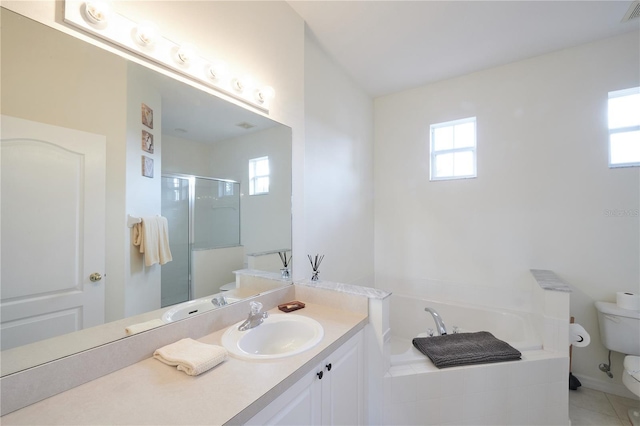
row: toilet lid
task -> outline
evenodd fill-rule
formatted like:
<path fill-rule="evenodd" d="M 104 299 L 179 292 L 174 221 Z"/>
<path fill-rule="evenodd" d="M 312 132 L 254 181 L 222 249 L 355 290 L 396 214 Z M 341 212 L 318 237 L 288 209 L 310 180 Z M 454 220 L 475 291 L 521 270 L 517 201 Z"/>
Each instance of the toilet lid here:
<path fill-rule="evenodd" d="M 632 377 L 640 382 L 640 356 L 633 356 L 629 355 L 624 358 L 623 366 L 625 370 L 629 373 Z"/>
<path fill-rule="evenodd" d="M 597 310 L 602 313 L 612 315 L 630 318 L 635 319 L 640 319 L 640 311 L 635 311 L 619 308 L 616 303 L 611 303 L 607 302 L 597 301 L 595 304 Z"/>

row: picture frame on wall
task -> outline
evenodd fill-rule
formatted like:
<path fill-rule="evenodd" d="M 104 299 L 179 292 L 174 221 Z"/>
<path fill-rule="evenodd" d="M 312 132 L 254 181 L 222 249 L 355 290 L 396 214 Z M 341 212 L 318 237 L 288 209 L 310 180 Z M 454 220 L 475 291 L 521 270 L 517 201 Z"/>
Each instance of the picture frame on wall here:
<path fill-rule="evenodd" d="M 142 149 L 146 152 L 153 154 L 154 152 L 154 141 L 153 134 L 150 133 L 144 130 L 142 130 Z"/>
<path fill-rule="evenodd" d="M 143 103 L 142 103 L 141 107 L 142 117 L 142 124 L 151 129 L 153 129 L 153 111 L 150 107 Z"/>
<path fill-rule="evenodd" d="M 154 160 L 151 158 L 143 155 L 142 158 L 142 175 L 145 177 L 149 178 L 153 178 L 154 176 Z"/>

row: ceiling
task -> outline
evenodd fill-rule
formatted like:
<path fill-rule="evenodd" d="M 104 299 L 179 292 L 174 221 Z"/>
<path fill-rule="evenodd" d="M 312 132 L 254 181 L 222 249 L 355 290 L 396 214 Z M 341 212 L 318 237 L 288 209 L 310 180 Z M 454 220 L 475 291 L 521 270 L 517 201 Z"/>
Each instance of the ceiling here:
<path fill-rule="evenodd" d="M 289 1 L 290 5 L 306 22 L 311 35 L 328 54 L 371 96 L 376 97 L 461 75 L 640 29 L 640 18 L 621 23 L 633 1 L 603 1 L 411 1 L 391 0 L 387 1 Z"/>

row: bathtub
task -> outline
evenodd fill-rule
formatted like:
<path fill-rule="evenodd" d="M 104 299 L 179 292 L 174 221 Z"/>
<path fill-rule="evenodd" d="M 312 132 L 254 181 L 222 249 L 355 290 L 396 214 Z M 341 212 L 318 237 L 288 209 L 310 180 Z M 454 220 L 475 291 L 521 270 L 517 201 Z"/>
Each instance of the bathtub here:
<path fill-rule="evenodd" d="M 430 307 L 436 310 L 444 322 L 448 333 L 452 333 L 455 326 L 461 332 L 489 331 L 497 338 L 506 342 L 522 352 L 542 349 L 542 341 L 535 331 L 530 313 L 495 309 L 460 304 L 437 302 L 404 295 L 393 294 L 391 298 L 390 305 L 390 327 L 391 331 L 390 346 L 390 364 L 394 366 L 415 363 L 431 362 L 428 358 L 412 346 L 412 339 L 427 332 L 428 329 L 436 330 L 435 323 L 430 313 L 424 311 L 424 307 Z"/>
<path fill-rule="evenodd" d="M 393 293 L 389 301 L 389 337 L 385 336 L 385 353 L 389 355 L 385 367 L 382 424 L 422 425 L 497 424 L 512 425 L 529 424 L 570 425 L 568 417 L 568 351 L 544 350 L 543 339 L 536 331 L 540 329 L 541 314 L 442 302 Z M 523 359 L 516 361 L 470 365 L 438 369 L 431 361 L 412 346 L 411 340 L 429 328 L 436 329 L 432 315 L 423 310 L 430 306 L 440 314 L 449 333 L 456 327 L 462 332 L 488 331 L 521 351 Z"/>
<path fill-rule="evenodd" d="M 570 425 L 568 409 L 569 400 L 567 381 L 569 369 L 568 351 L 546 350 L 543 338 L 537 335 L 543 316 L 538 312 L 531 313 L 428 300 L 394 293 L 389 300 L 389 338 L 385 338 L 387 359 L 383 386 L 382 423 L 390 425 L 458 425 L 462 424 L 521 425 Z M 487 331 L 518 349 L 522 354 L 522 360 L 470 365 L 438 369 L 428 358 L 413 347 L 410 340 L 429 329 L 436 329 L 432 316 L 423 309 L 428 306 L 436 310 L 442 318 L 450 334 L 456 326 L 462 332 Z"/>

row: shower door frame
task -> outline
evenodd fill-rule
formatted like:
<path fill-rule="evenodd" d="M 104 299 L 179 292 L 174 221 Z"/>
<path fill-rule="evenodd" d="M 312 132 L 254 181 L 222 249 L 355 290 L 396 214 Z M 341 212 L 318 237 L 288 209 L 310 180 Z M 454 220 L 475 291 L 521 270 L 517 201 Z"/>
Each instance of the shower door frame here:
<path fill-rule="evenodd" d="M 184 179 L 188 181 L 188 230 L 189 234 L 188 253 L 188 301 L 193 300 L 193 296 L 195 292 L 192 274 L 193 266 L 193 255 L 195 236 L 195 189 L 196 179 L 201 179 L 238 184 L 238 188 L 241 189 L 241 182 L 235 180 L 178 173 L 162 173 L 161 178 L 171 178 Z M 241 222 L 241 203 L 239 203 L 239 221 L 238 226 L 239 236 L 241 240 L 242 223 Z M 241 199 L 241 192 L 239 196 Z"/>
<path fill-rule="evenodd" d="M 195 178 L 189 175 L 174 173 L 162 173 L 161 178 L 178 179 L 188 180 L 188 195 L 187 199 L 188 211 L 188 240 L 187 265 L 188 269 L 187 278 L 188 283 L 187 290 L 187 301 L 192 300 L 192 296 L 194 293 L 192 286 L 193 286 L 192 277 L 192 256 L 193 234 L 193 217 L 194 195 L 193 193 L 195 185 Z M 168 305 L 164 307 L 174 306 L 172 305 Z M 161 298 L 162 300 L 162 293 Z"/>

